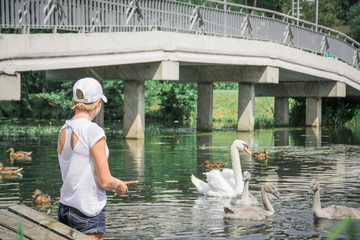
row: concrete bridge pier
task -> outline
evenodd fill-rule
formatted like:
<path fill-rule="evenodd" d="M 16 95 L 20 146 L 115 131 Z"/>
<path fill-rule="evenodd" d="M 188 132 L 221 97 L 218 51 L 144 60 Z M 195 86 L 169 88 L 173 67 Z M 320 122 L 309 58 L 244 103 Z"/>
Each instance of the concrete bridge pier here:
<path fill-rule="evenodd" d="M 275 97 L 274 118 L 275 125 L 280 126 L 288 126 L 289 124 L 289 98 L 287 97 Z"/>
<path fill-rule="evenodd" d="M 306 98 L 306 126 L 316 127 L 320 127 L 321 125 L 321 113 L 322 107 L 321 109 L 322 102 L 322 98 L 320 97 L 310 97 Z"/>
<path fill-rule="evenodd" d="M 198 84 L 198 89 L 197 110 L 197 130 L 200 131 L 212 131 L 212 125 L 213 115 L 212 117 L 213 109 L 213 83 L 207 82 L 201 82 L 199 83 Z"/>
<path fill-rule="evenodd" d="M 124 138 L 129 139 L 139 139 L 144 138 L 145 122 L 145 81 L 126 80 L 124 83 L 124 117 L 123 128 Z"/>
<path fill-rule="evenodd" d="M 254 129 L 255 117 L 254 111 L 255 105 L 254 107 L 255 99 L 255 84 L 253 83 L 239 83 L 238 98 L 238 116 L 237 131 L 253 131 Z"/>

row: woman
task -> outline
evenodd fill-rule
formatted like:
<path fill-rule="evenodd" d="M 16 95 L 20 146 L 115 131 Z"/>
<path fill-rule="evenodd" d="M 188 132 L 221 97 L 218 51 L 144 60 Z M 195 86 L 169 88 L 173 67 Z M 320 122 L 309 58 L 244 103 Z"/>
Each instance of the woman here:
<path fill-rule="evenodd" d="M 67 120 L 60 131 L 58 141 L 58 156 L 61 172 L 63 184 L 61 188 L 61 193 L 58 214 L 59 221 L 88 235 L 96 239 L 102 239 L 105 231 L 105 207 L 107 199 L 106 195 L 106 191 L 113 191 L 116 196 L 123 195 L 128 193 L 127 185 L 122 181 L 113 177 L 110 172 L 108 162 L 108 149 L 104 130 L 92 121 L 101 109 L 102 101 L 107 102 L 107 98 L 103 95 L 103 91 L 99 82 L 92 78 L 84 78 L 77 81 L 73 87 L 73 110 L 75 110 L 75 114 L 71 120 Z"/>

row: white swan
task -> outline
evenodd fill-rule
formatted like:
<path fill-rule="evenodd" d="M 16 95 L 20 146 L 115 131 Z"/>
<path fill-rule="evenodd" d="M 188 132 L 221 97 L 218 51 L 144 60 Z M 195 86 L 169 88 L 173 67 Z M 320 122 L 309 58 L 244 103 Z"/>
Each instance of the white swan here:
<path fill-rule="evenodd" d="M 235 140 L 231 146 L 231 151 L 232 169 L 225 168 L 221 171 L 217 170 L 211 170 L 210 172 L 204 173 L 207 178 L 207 183 L 197 178 L 193 175 L 191 175 L 191 180 L 196 187 L 199 193 L 210 196 L 225 197 L 232 197 L 243 192 L 244 185 L 241 167 L 240 160 L 240 156 L 239 151 L 245 151 L 251 155 L 250 151 L 247 144 L 241 140 Z"/>
<path fill-rule="evenodd" d="M 269 216 L 271 216 L 274 214 L 274 210 L 269 201 L 267 194 L 268 193 L 272 194 L 279 199 L 279 197 L 276 188 L 270 183 L 266 183 L 261 189 L 261 194 L 264 207 L 264 209 L 261 208 L 256 206 L 246 206 L 239 209 L 232 209 L 224 206 L 225 218 L 232 219 L 236 219 L 257 220 L 262 220 Z"/>
<path fill-rule="evenodd" d="M 309 194 L 313 191 L 314 191 L 314 195 L 313 212 L 314 216 L 318 218 L 335 219 L 349 218 L 356 219 L 360 219 L 360 208 L 352 208 L 344 206 L 338 205 L 332 205 L 328 207 L 324 208 L 321 208 L 320 193 L 320 184 L 317 180 L 312 180 L 309 187 L 308 194 Z"/>
<path fill-rule="evenodd" d="M 236 196 L 232 198 L 231 203 L 233 205 L 242 205 L 240 206 L 249 205 L 254 205 L 258 204 L 258 200 L 252 195 L 249 192 L 249 182 L 251 178 L 251 176 L 250 172 L 246 171 L 244 171 L 243 176 L 244 186 L 243 193 Z"/>

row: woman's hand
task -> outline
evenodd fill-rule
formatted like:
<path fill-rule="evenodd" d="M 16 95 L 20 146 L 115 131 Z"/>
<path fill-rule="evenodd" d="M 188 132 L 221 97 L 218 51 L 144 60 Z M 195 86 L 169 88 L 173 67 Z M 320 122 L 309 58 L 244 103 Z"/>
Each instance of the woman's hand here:
<path fill-rule="evenodd" d="M 117 179 L 117 183 L 118 185 L 116 189 L 112 191 L 116 194 L 113 195 L 117 196 L 124 195 L 128 193 L 128 188 L 125 182 L 122 181 Z"/>

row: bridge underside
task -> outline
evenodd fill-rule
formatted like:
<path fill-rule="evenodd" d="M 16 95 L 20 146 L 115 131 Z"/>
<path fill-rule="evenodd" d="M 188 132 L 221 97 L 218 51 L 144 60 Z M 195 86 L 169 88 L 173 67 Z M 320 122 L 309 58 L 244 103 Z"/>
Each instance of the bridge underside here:
<path fill-rule="evenodd" d="M 360 75 L 358 70 L 341 61 L 327 58 L 277 43 L 253 40 L 213 37 L 165 32 L 135 32 L 137 33 L 75 34 L 62 34 L 55 37 L 54 34 L 24 35 L 5 35 L 0 42 L 0 47 L 17 44 L 16 54 L 6 49 L 0 53 L 0 82 L 8 87 L 0 89 L 0 95 L 3 100 L 15 100 L 20 98 L 20 82 L 19 73 L 27 71 L 38 70 L 46 71 L 46 78 L 52 81 L 75 80 L 88 75 L 99 80 L 125 80 L 125 108 L 124 130 L 127 138 L 142 138 L 144 130 L 144 81 L 149 80 L 166 80 L 181 83 L 198 83 L 198 130 L 210 131 L 212 127 L 212 83 L 217 82 L 239 82 L 238 117 L 238 131 L 254 130 L 254 97 L 259 96 L 275 96 L 275 122 L 280 125 L 288 125 L 288 97 L 307 97 L 306 124 L 312 126 L 321 126 L 321 97 L 337 97 L 358 96 L 360 89 Z M 18 94 L 9 97 L 6 93 L 10 88 L 17 89 Z"/>

